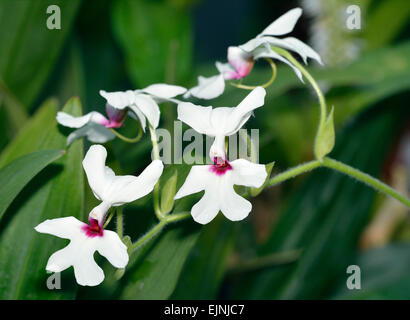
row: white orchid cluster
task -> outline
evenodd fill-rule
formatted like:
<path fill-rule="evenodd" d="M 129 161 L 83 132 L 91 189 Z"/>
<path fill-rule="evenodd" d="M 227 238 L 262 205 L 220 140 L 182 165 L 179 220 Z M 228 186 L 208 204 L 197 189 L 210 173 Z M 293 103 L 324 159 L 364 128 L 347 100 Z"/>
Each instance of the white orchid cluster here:
<path fill-rule="evenodd" d="M 299 54 L 306 63 L 306 58 L 312 58 L 321 63 L 320 58 L 314 50 L 299 40 L 291 37 L 282 39 L 274 37 L 290 33 L 301 14 L 301 9 L 297 8 L 285 14 L 271 24 L 255 38 L 240 46 L 228 48 L 228 64 L 216 63 L 219 74 L 209 78 L 199 77 L 197 86 L 188 90 L 182 87 L 164 84 L 155 84 L 140 90 L 130 90 L 122 92 L 112 92 L 100 91 L 101 96 L 107 100 L 106 109 L 107 117 L 94 111 L 80 117 L 75 117 L 63 112 L 57 114 L 57 122 L 64 126 L 77 129 L 68 136 L 67 144 L 81 137 L 85 137 L 93 143 L 104 143 L 115 138 L 114 129 L 122 126 L 127 115 L 138 121 L 143 131 L 148 126 L 153 133 L 159 124 L 160 115 L 159 103 L 166 102 L 177 104 L 178 119 L 191 127 L 197 132 L 215 138 L 208 154 L 214 164 L 210 165 L 193 165 L 185 181 L 174 197 L 175 200 L 204 190 L 202 198 L 191 208 L 190 213 L 195 221 L 201 224 L 208 224 L 221 211 L 224 216 L 233 221 L 243 220 L 251 212 L 252 204 L 234 190 L 234 185 L 258 188 L 264 184 L 268 175 L 264 165 L 251 162 L 245 159 L 229 161 L 226 154 L 225 143 L 226 137 L 233 135 L 247 122 L 254 110 L 264 105 L 265 89 L 259 86 L 254 88 L 237 107 L 221 107 L 201 106 L 175 98 L 182 95 L 186 98 L 193 96 L 204 99 L 215 98 L 223 93 L 226 80 L 241 79 L 247 76 L 252 69 L 255 60 L 263 57 L 277 59 L 291 66 L 301 80 L 301 73 L 291 62 L 276 52 L 275 48 L 289 49 Z M 156 188 L 164 167 L 162 161 L 156 159 L 138 176 L 116 176 L 112 170 L 105 165 L 107 154 L 106 150 L 101 144 L 95 144 L 90 147 L 83 161 L 83 167 L 95 197 L 102 202 L 89 213 L 88 224 L 71 217 L 47 220 L 35 227 L 36 231 L 71 240 L 69 245 L 53 254 L 49 259 L 46 267 L 47 271 L 60 272 L 73 265 L 77 283 L 86 286 L 96 286 L 104 280 L 104 274 L 93 258 L 95 250 L 105 257 L 115 268 L 125 268 L 129 259 L 127 246 L 123 242 L 123 236 L 104 228 L 108 213 L 111 207 L 117 207 L 134 201 L 150 193 Z"/>

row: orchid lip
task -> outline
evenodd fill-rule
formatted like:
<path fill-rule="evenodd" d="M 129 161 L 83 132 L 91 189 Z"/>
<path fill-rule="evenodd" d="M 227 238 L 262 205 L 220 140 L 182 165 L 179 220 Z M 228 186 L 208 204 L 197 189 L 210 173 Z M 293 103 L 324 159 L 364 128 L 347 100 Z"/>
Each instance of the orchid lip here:
<path fill-rule="evenodd" d="M 85 232 L 86 236 L 91 238 L 98 237 L 102 237 L 104 233 L 103 226 L 98 223 L 98 220 L 91 218 L 89 218 L 89 224 L 85 224 L 82 228 L 83 231 Z"/>

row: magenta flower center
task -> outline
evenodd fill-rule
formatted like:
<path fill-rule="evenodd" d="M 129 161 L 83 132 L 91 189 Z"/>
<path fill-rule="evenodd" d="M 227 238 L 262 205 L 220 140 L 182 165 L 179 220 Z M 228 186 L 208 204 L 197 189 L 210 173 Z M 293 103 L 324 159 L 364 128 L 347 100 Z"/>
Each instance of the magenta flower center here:
<path fill-rule="evenodd" d="M 117 109 L 113 107 L 107 103 L 106 106 L 106 112 L 108 116 L 109 120 L 108 122 L 103 124 L 105 127 L 110 128 L 117 128 L 122 126 L 126 116 L 127 111 L 125 109 L 123 110 Z"/>
<path fill-rule="evenodd" d="M 95 237 L 102 237 L 104 232 L 103 228 L 98 222 L 96 219 L 91 219 L 90 217 L 89 221 L 89 225 L 84 225 L 82 228 L 82 229 L 86 234 L 87 236 L 92 238 Z"/>
<path fill-rule="evenodd" d="M 220 160 L 222 159 L 216 157 L 213 159 L 214 163 L 210 168 L 210 171 L 218 175 L 219 176 L 224 175 L 226 171 L 232 170 L 232 166 L 229 164 L 228 160 L 222 161 Z"/>

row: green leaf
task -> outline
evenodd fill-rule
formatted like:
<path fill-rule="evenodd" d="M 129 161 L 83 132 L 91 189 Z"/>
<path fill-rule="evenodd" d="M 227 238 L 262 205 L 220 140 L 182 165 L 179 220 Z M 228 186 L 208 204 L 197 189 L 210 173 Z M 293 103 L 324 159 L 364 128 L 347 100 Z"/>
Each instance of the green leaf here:
<path fill-rule="evenodd" d="M 334 293 L 331 297 L 335 299 L 410 299 L 410 294 L 408 289 L 410 282 L 410 244 L 394 244 L 381 248 L 377 248 L 360 254 L 350 263 L 360 267 L 361 279 L 361 290 L 349 290 L 346 285 L 346 281 L 349 275 L 345 272 L 340 278 L 340 283 L 336 288 Z"/>
<path fill-rule="evenodd" d="M 191 26 L 189 14 L 186 9 L 171 1 L 127 0 L 119 0 L 114 3 L 112 14 L 112 22 L 114 34 L 124 52 L 130 75 L 135 84 L 142 87 L 159 82 L 178 83 L 189 75 L 191 68 L 192 49 Z"/>
<path fill-rule="evenodd" d="M 191 300 L 200 299 L 214 299 L 218 298 L 218 292 L 225 273 L 229 257 L 233 250 L 237 233 L 238 225 L 228 220 L 223 215 L 219 215 L 212 222 L 203 227 L 199 238 L 188 258 L 183 268 L 180 279 L 171 299 L 187 299 Z"/>
<path fill-rule="evenodd" d="M 38 1 L 24 0 L 5 0 L 0 2 L 0 40 L 2 44 L 0 48 L 0 77 L 15 96 L 19 98 L 20 102 L 27 107 L 31 106 L 43 86 L 54 66 L 57 58 L 70 31 L 78 8 L 80 4 L 79 0 L 66 1 L 62 0 L 42 0 Z M 45 24 L 49 16 L 46 12 L 49 5 L 59 5 L 61 14 L 61 30 L 49 30 Z"/>
<path fill-rule="evenodd" d="M 53 99 L 49 99 L 43 104 L 32 118 L 28 121 L 24 127 L 8 146 L 4 149 L 0 155 L 0 167 L 2 167 L 14 160 L 26 154 L 40 150 L 43 141 L 46 140 L 49 134 L 47 130 L 51 130 L 55 125 L 55 118 L 58 106 L 57 100 Z"/>
<path fill-rule="evenodd" d="M 174 203 L 174 197 L 176 193 L 176 186 L 178 177 L 176 169 L 170 178 L 169 177 L 165 184 L 162 188 L 161 199 L 161 210 L 162 214 L 167 214 L 172 210 Z"/>
<path fill-rule="evenodd" d="M 333 106 L 330 113 L 327 117 L 323 125 L 319 127 L 315 141 L 314 150 L 315 157 L 320 160 L 321 159 L 332 151 L 335 143 L 335 133 L 333 117 L 334 112 L 334 108 Z"/>
<path fill-rule="evenodd" d="M 275 162 L 272 162 L 265 165 L 265 169 L 267 173 L 267 177 L 266 177 L 265 181 L 261 187 L 257 188 L 248 188 L 250 189 L 250 193 L 252 197 L 255 197 L 260 194 L 263 190 L 265 186 L 267 181 L 269 180 L 272 170 L 274 166 Z"/>
<path fill-rule="evenodd" d="M 49 164 L 62 156 L 66 152 L 63 150 L 48 150 L 44 151 L 41 151 L 29 154 L 14 161 L 0 170 L 0 181 L 4 182 L 0 186 L 0 220 L 8 207 L 17 195 L 30 180 Z"/>
<path fill-rule="evenodd" d="M 66 154 L 54 164 L 47 167 L 28 184 L 7 210 L 0 226 L 0 298 L 5 299 L 66 299 L 75 297 L 77 287 L 74 279 L 68 270 L 61 274 L 61 290 L 48 290 L 46 284 L 47 278 L 52 275 L 46 273 L 45 266 L 50 255 L 67 244 L 65 240 L 35 232 L 34 227 L 45 220 L 67 216 L 72 216 L 83 219 L 83 172 L 81 164 L 83 157 L 83 142 L 79 140 L 72 144 Z M 34 150 L 61 149 L 66 146 L 66 138 L 60 131 L 55 120 L 57 109 L 54 103 L 46 103 L 39 111 L 30 123 L 8 147 L 1 156 L 2 162 L 8 162 L 17 157 L 22 153 L 32 152 Z M 77 116 L 81 116 L 81 106 L 78 99 L 72 98 L 66 105 L 63 110 Z"/>
<path fill-rule="evenodd" d="M 384 1 L 378 2 L 374 9 L 369 13 L 364 30 L 363 38 L 366 44 L 366 49 L 370 50 L 387 44 L 399 35 L 400 31 L 406 27 L 410 14 L 410 6 L 401 0 L 391 0 L 389 1 Z M 386 29 L 386 21 L 387 17 L 394 17 L 394 19 L 389 19 L 389 27 Z"/>
<path fill-rule="evenodd" d="M 167 299 L 172 293 L 175 287 L 185 261 L 199 235 L 198 226 L 193 226 L 194 222 L 189 221 L 172 227 L 164 231 L 155 242 L 140 253 L 138 258 L 131 270 L 126 273 L 122 279 L 122 283 L 123 289 L 120 296 L 121 299 Z"/>

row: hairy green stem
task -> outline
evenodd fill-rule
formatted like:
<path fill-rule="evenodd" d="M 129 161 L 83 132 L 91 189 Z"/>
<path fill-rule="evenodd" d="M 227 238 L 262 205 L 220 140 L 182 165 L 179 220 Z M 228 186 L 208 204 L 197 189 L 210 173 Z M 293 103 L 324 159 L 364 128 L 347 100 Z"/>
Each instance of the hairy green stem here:
<path fill-rule="evenodd" d="M 289 169 L 269 179 L 266 186 L 273 186 L 307 172 L 320 167 L 324 167 L 332 169 L 354 178 L 363 183 L 368 185 L 378 191 L 393 197 L 410 208 L 410 199 L 379 180 L 361 171 L 339 161 L 326 157 L 321 160 L 314 160 Z"/>
<path fill-rule="evenodd" d="M 368 185 L 376 190 L 388 195 L 396 199 L 404 204 L 410 208 L 410 200 L 405 196 L 379 180 L 361 171 L 343 163 L 339 161 L 326 157 L 324 157 L 322 165 L 325 167 L 338 171 L 358 180 Z"/>
<path fill-rule="evenodd" d="M 255 258 L 241 263 L 237 266 L 232 267 L 227 270 L 228 275 L 234 275 L 238 274 L 252 271 L 256 271 L 264 268 L 278 266 L 294 262 L 300 257 L 302 251 L 300 248 L 295 250 L 291 250 L 272 254 L 265 256 Z"/>
<path fill-rule="evenodd" d="M 269 179 L 266 185 L 267 186 L 273 186 L 280 183 L 295 177 L 299 175 L 310 171 L 321 166 L 321 162 L 318 160 L 312 160 L 314 161 L 307 162 L 305 163 L 289 169 Z"/>

